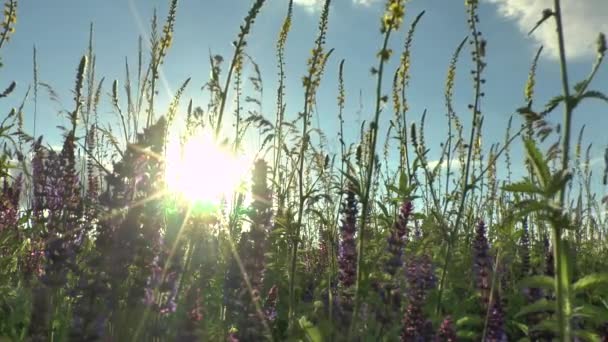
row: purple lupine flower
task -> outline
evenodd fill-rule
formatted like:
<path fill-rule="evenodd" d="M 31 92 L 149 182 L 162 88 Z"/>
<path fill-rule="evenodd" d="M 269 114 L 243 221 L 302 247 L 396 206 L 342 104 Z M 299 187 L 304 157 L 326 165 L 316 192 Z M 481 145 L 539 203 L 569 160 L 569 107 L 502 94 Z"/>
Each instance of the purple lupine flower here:
<path fill-rule="evenodd" d="M 344 204 L 342 224 L 340 228 L 341 239 L 339 246 L 338 262 L 339 266 L 339 281 L 341 286 L 347 288 L 351 286 L 355 283 L 356 273 L 356 263 L 357 255 L 355 238 L 356 230 L 357 210 L 357 203 L 354 191 L 349 189 L 346 193 L 347 196 Z"/>
<path fill-rule="evenodd" d="M 272 229 L 272 194 L 268 185 L 268 166 L 264 160 L 258 160 L 254 163 L 252 188 L 251 192 L 253 200 L 249 212 L 250 224 L 250 230 L 241 233 L 237 249 L 242 263 L 242 272 L 236 259 L 232 258 L 224 283 L 224 302 L 226 306 L 227 319 L 239 327 L 239 337 L 244 340 L 263 340 L 267 329 L 266 316 L 263 308 L 262 297 L 266 267 L 266 253 L 268 245 L 267 237 Z"/>
<path fill-rule="evenodd" d="M 390 254 L 390 258 L 385 266 L 385 270 L 389 275 L 394 276 L 403 263 L 402 258 L 403 250 L 405 243 L 405 238 L 408 232 L 408 228 L 407 225 L 414 206 L 410 201 L 405 201 L 399 211 L 398 219 L 396 220 L 388 238 L 387 239 L 388 247 L 387 247 Z"/>
<path fill-rule="evenodd" d="M 387 239 L 387 247 L 389 258 L 384 265 L 384 269 L 390 278 L 388 281 L 375 281 L 372 285 L 381 298 L 382 306 L 376 309 L 376 319 L 384 326 L 390 326 L 392 322 L 396 319 L 401 307 L 401 293 L 399 283 L 395 277 L 398 270 L 403 266 L 403 251 L 406 243 L 407 235 L 409 231 L 408 226 L 409 220 L 413 210 L 413 206 L 411 201 L 407 200 L 400 206 L 398 216 L 394 223 Z"/>
<path fill-rule="evenodd" d="M 545 275 L 552 277 L 555 276 L 555 264 L 553 250 L 550 243 L 549 238 L 545 235 L 543 238 L 543 244 L 545 256 Z"/>
<path fill-rule="evenodd" d="M 357 256 L 355 236 L 356 232 L 357 216 L 357 202 L 354 191 L 349 188 L 346 192 L 346 199 L 342 210 L 343 216 L 340 228 L 340 239 L 338 251 L 338 264 L 339 268 L 338 281 L 339 294 L 336 299 L 337 301 L 336 309 L 338 318 L 341 325 L 345 327 L 349 325 L 353 313 L 352 286 L 356 282 L 357 262 Z"/>
<path fill-rule="evenodd" d="M 599 329 L 600 331 L 601 342 L 608 342 L 608 321 L 605 322 L 605 323 L 601 325 Z"/>
<path fill-rule="evenodd" d="M 20 175 L 9 185 L 8 179 L 4 177 L 2 190 L 0 193 L 0 233 L 9 228 L 13 228 L 16 233 L 19 233 L 16 228 L 18 219 L 20 195 L 21 194 L 22 176 Z"/>
<path fill-rule="evenodd" d="M 486 227 L 483 220 L 479 220 L 476 229 L 475 239 L 473 243 L 473 266 L 475 277 L 475 284 L 477 289 L 480 293 L 482 301 L 482 310 L 487 310 L 490 296 L 492 264 L 492 260 L 489 254 L 489 244 L 486 235 Z"/>
<path fill-rule="evenodd" d="M 520 240 L 520 248 L 521 270 L 521 276 L 524 277 L 529 275 L 531 269 L 530 264 L 530 240 L 527 219 L 524 219 L 522 223 L 522 234 Z"/>
<path fill-rule="evenodd" d="M 229 330 L 226 341 L 229 342 L 239 342 L 239 339 L 237 335 L 238 332 L 236 328 L 235 329 L 234 327 Z"/>
<path fill-rule="evenodd" d="M 265 304 L 264 309 L 266 320 L 270 323 L 274 322 L 278 316 L 277 311 L 278 293 L 278 289 L 277 285 L 273 285 L 269 291 L 266 300 Z"/>
<path fill-rule="evenodd" d="M 485 341 L 494 342 L 504 342 L 508 341 L 508 339 L 504 328 L 505 320 L 505 314 L 501 303 L 500 298 L 495 298 L 488 314 L 488 321 L 486 337 Z"/>
<path fill-rule="evenodd" d="M 203 320 L 202 307 L 200 289 L 192 286 L 187 290 L 186 301 L 188 307 L 184 321 L 181 329 L 178 330 L 176 341 L 183 342 L 193 342 L 200 341 L 200 337 L 198 331 L 197 331 L 201 321 Z"/>
<path fill-rule="evenodd" d="M 179 286 L 178 277 L 179 279 L 179 268 L 173 263 L 167 267 L 168 252 L 163 252 L 154 257 L 152 264 L 150 266 L 150 273 L 144 291 L 144 304 L 162 316 L 165 316 L 176 311 L 177 306 L 176 301 L 177 293 Z M 165 245 L 161 241 L 161 246 Z"/>
<path fill-rule="evenodd" d="M 427 292 L 436 285 L 436 278 L 431 260 L 428 255 L 421 255 L 423 256 L 411 258 L 406 267 L 405 273 L 408 286 L 407 291 L 408 305 L 404 314 L 402 331 L 401 336 L 401 341 L 430 341 L 432 337 L 432 328 L 429 327 L 429 322 L 425 316 L 423 309 Z"/>
<path fill-rule="evenodd" d="M 435 342 L 457 342 L 457 337 L 453 321 L 451 317 L 447 316 L 442 322 L 436 335 Z"/>

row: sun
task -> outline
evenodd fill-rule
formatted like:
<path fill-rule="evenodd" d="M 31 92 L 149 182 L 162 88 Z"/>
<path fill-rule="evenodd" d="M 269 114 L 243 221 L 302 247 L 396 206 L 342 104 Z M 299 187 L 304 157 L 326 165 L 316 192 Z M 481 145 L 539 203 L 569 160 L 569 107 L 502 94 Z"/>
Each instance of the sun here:
<path fill-rule="evenodd" d="M 221 146 L 209 133 L 199 133 L 192 136 L 182 143 L 178 138 L 170 139 L 167 148 L 165 178 L 168 191 L 183 196 L 186 200 L 208 204 L 219 205 L 223 199 L 226 199 L 243 186 L 248 177 L 251 166 L 251 160 L 244 154 L 236 154 L 227 146 Z"/>

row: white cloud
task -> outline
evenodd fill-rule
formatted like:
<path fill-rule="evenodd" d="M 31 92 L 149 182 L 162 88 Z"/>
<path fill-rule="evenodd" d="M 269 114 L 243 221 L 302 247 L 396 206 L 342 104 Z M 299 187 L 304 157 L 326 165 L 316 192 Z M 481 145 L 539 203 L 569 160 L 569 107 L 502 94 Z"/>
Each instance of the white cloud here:
<path fill-rule="evenodd" d="M 608 0 L 562 0 L 561 5 L 565 34 L 566 52 L 567 58 L 578 58 L 592 56 L 597 52 L 595 44 L 599 32 L 608 33 Z M 536 23 L 542 16 L 542 10 L 553 7 L 553 0 L 485 0 L 489 2 L 496 4 L 498 13 L 505 18 L 515 21 L 520 30 L 525 34 L 534 27 Z M 556 36 L 555 21 L 551 19 L 541 25 L 532 35 L 532 39 L 544 46 L 545 54 L 554 59 L 559 58 L 559 53 Z"/>
<path fill-rule="evenodd" d="M 352 0 L 355 5 L 359 5 L 367 7 L 371 6 L 371 5 L 379 2 L 382 0 Z"/>
<path fill-rule="evenodd" d="M 302 7 L 307 10 L 311 12 L 316 12 L 322 10 L 325 0 L 294 0 L 294 4 Z M 369 7 L 374 4 L 375 4 L 380 2 L 384 0 L 352 0 L 353 4 L 357 6 Z"/>
<path fill-rule="evenodd" d="M 294 4 L 302 7 L 312 12 L 318 11 L 322 9 L 323 8 L 324 0 L 294 0 Z"/>
<path fill-rule="evenodd" d="M 453 171 L 457 171 L 460 166 L 460 162 L 456 159 L 452 159 L 450 167 Z M 438 166 L 440 161 L 438 160 L 431 160 L 426 163 L 431 170 Z M 448 165 L 447 160 L 442 160 L 441 162 L 440 169 L 446 169 Z"/>

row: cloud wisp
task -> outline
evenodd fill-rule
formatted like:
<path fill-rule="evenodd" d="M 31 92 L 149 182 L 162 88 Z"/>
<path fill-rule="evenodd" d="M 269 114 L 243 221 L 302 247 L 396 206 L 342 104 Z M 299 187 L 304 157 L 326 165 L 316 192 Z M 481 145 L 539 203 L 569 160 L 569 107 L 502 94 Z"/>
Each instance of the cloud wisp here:
<path fill-rule="evenodd" d="M 596 54 L 595 43 L 600 32 L 608 33 L 608 0 L 562 0 L 562 12 L 565 35 L 566 53 L 568 58 L 576 59 L 590 57 Z M 525 36 L 530 31 L 542 16 L 543 10 L 553 8 L 553 0 L 484 0 L 490 3 L 495 4 L 499 15 L 514 22 Z M 542 24 L 532 35 L 532 39 L 537 43 L 543 45 L 548 57 L 555 60 L 559 58 L 559 52 L 556 35 L 555 21 L 551 19 Z"/>

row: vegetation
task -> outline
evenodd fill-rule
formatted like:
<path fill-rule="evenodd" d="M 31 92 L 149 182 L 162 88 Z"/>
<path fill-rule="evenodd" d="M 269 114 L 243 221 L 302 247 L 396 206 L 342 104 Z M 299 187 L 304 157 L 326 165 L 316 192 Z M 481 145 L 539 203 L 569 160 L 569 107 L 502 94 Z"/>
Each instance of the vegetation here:
<path fill-rule="evenodd" d="M 424 114 L 420 123 L 409 120 L 407 99 L 412 45 L 424 11 L 407 24 L 404 0 L 387 0 L 380 28 L 382 39 L 372 74 L 376 81 L 375 106 L 369 122 L 362 124 L 359 143 L 348 145 L 344 140 L 345 77 L 342 59 L 338 75 L 324 75 L 325 66 L 336 61 L 326 44 L 331 0 L 325 0 L 306 75 L 302 78 L 304 106 L 292 121 L 286 113 L 286 47 L 291 27 L 294 0 L 289 3 L 276 45 L 278 76 L 275 108 L 269 115 L 261 110 L 262 83 L 258 65 L 247 53 L 247 40 L 266 1 L 255 0 L 238 33 L 230 59 L 210 54 L 211 77 L 202 90 L 208 93 L 206 105 L 180 104 L 189 79 L 182 83 L 165 113 L 155 107 L 159 72 L 171 47 L 179 2 L 171 0 L 166 20 L 160 30 L 156 14 L 151 23 L 150 51 L 140 49 L 135 74 L 127 62 L 123 96 L 117 80 L 112 81 L 110 103 L 118 117 L 119 134 L 102 124 L 98 112 L 105 84 L 95 73 L 95 53 L 91 44 L 76 69 L 73 106 L 60 150 L 46 147 L 41 137 L 23 128 L 24 106 L 10 110 L 0 124 L 3 151 L 0 168 L 0 340 L 55 341 L 265 341 L 608 341 L 608 200 L 593 187 L 589 153 L 583 155 L 582 130 L 575 143 L 571 125 L 579 103 L 590 100 L 608 101 L 608 96 L 591 87 L 606 54 L 606 37 L 598 34 L 597 57 L 588 77 L 572 86 L 568 77 L 560 0 L 539 15 L 539 25 L 554 25 L 558 33 L 562 86 L 558 94 L 542 108 L 535 103 L 536 70 L 542 49 L 532 59 L 522 107 L 515 110 L 503 142 L 482 146 L 484 80 L 487 42 L 482 36 L 477 0 L 466 0 L 468 37 L 458 44 L 446 70 L 445 101 L 448 132 L 438 161 L 431 161 L 425 139 Z M 178 116 L 185 119 L 186 127 L 178 140 L 182 146 L 202 132 L 208 132 L 224 155 L 240 155 L 251 131 L 263 137 L 245 190 L 235 187 L 211 204 L 173 192 L 165 175 L 172 166 L 168 148 Z M 313 127 L 317 92 L 322 79 L 337 76 L 338 154 L 329 153 L 325 133 Z M 469 48 L 473 60 L 471 113 L 457 113 L 453 103 L 458 61 Z M 0 49 L 10 41 L 17 19 L 17 0 L 7 0 L 0 32 Z M 525 177 L 512 180 L 512 146 L 521 143 L 525 149 Z M 406 34 L 397 69 L 390 71 L 388 61 L 398 55 L 388 47 L 401 30 Z M 51 86 L 39 82 L 35 73 L 31 90 L 37 102 L 38 88 Z M 244 80 L 243 66 L 252 64 L 255 76 Z M 17 85 L 12 81 L 0 95 L 0 99 L 11 95 Z M 192 166 L 199 173 L 220 159 Z M 206 184 L 220 181 L 194 177 L 187 182 Z M 381 120 L 391 120 L 387 133 L 379 130 Z M 253 94 L 243 95 L 244 83 L 250 82 Z M 603 185 L 608 185 L 608 150 Z M 557 108 L 563 108 L 563 119 L 555 119 Z M 497 168 L 509 170 L 502 179 Z"/>

